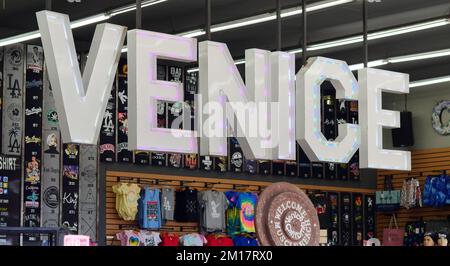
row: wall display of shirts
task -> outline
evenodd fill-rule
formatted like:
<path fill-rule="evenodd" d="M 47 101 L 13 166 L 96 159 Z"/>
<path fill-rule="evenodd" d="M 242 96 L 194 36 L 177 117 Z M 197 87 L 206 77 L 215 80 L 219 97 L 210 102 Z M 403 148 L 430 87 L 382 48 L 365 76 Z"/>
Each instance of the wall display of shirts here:
<path fill-rule="evenodd" d="M 144 230 L 137 231 L 133 230 L 126 230 L 116 234 L 116 238 L 120 241 L 122 246 L 158 246 L 161 242 L 160 234 L 156 232 L 152 232 Z"/>
<path fill-rule="evenodd" d="M 341 99 L 336 101 L 336 112 L 337 124 L 344 124 L 348 122 L 348 101 L 342 100 Z M 337 171 L 337 179 L 342 180 L 348 180 L 348 165 L 346 164 L 338 164 Z"/>
<path fill-rule="evenodd" d="M 307 194 L 315 207 L 317 211 L 318 216 L 321 230 L 322 229 L 328 229 L 330 226 L 330 209 L 329 202 L 327 196 L 325 192 L 316 192 L 312 191 Z"/>
<path fill-rule="evenodd" d="M 25 96 L 25 103 L 24 156 L 24 188 L 23 192 L 24 206 L 24 225 L 28 227 L 40 227 L 41 204 L 40 206 L 41 199 L 42 143 L 42 118 L 43 96 L 43 47 L 27 45 L 26 73 Z M 28 236 L 25 241 L 29 241 L 37 240 L 36 236 Z"/>
<path fill-rule="evenodd" d="M 172 167 L 173 168 L 179 168 L 183 167 L 183 158 L 184 158 L 183 154 L 175 153 L 170 153 L 166 155 L 168 156 L 168 158 L 167 162 L 168 166 Z"/>
<path fill-rule="evenodd" d="M 21 222 L 21 175 L 22 170 L 20 157 L 4 155 L 0 155 L 0 227 L 19 227 Z M 5 245 L 19 245 L 19 237 L 15 236 L 10 236 L 0 235 L 0 246 Z"/>
<path fill-rule="evenodd" d="M 167 164 L 167 155 L 166 153 L 162 153 L 152 152 L 151 155 L 151 165 L 154 166 L 166 166 Z"/>
<path fill-rule="evenodd" d="M 294 177 L 298 176 L 298 165 L 296 161 L 286 161 L 285 164 L 285 175 L 287 176 Z"/>
<path fill-rule="evenodd" d="M 19 156 L 22 154 L 23 121 L 22 117 L 24 109 L 22 95 L 23 97 L 24 79 L 25 47 L 23 44 L 15 44 L 4 47 L 3 84 L 3 93 L 2 104 L 3 108 L 2 127 L 2 153 L 6 155 Z"/>
<path fill-rule="evenodd" d="M 116 132 L 115 134 L 116 126 L 116 85 L 117 84 L 113 83 L 108 101 L 101 126 L 99 142 L 100 142 L 99 150 L 100 156 L 100 161 L 105 162 L 115 162 L 116 144 Z"/>
<path fill-rule="evenodd" d="M 231 172 L 243 172 L 244 168 L 244 162 L 245 160 L 242 149 L 239 143 L 237 138 L 233 137 L 229 138 L 229 168 Z"/>
<path fill-rule="evenodd" d="M 128 79 L 127 75 L 128 71 L 127 65 L 125 60 L 121 60 L 119 64 L 117 76 L 117 137 L 117 161 L 120 162 L 131 163 L 133 159 L 133 155 L 132 151 L 128 150 Z"/>
<path fill-rule="evenodd" d="M 149 152 L 139 151 L 135 151 L 134 154 L 134 160 L 135 164 L 144 165 L 149 165 L 150 163 L 150 154 Z"/>
<path fill-rule="evenodd" d="M 76 234 L 78 233 L 79 203 L 79 161 L 80 157 L 79 152 L 79 145 L 73 144 L 63 144 L 63 160 L 62 193 L 61 224 L 61 226 L 68 228 L 72 233 Z"/>

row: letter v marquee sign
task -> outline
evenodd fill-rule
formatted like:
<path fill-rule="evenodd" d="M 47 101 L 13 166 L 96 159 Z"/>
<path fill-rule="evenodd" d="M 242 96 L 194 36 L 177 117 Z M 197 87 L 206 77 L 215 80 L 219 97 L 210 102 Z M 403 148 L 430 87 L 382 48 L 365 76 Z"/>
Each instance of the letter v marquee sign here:
<path fill-rule="evenodd" d="M 347 163 L 356 151 L 360 149 L 360 168 L 411 170 L 411 152 L 382 149 L 382 127 L 399 128 L 399 113 L 382 109 L 381 91 L 392 93 L 409 93 L 409 75 L 374 69 L 360 70 L 358 82 L 345 62 L 321 57 L 310 58 L 307 65 L 298 72 L 295 80 L 293 56 L 287 53 L 251 49 L 246 51 L 246 79 L 244 84 L 225 44 L 206 41 L 197 45 L 197 39 L 175 36 L 142 30 L 128 31 L 129 97 L 129 149 L 162 152 L 198 153 L 198 137 L 200 141 L 200 155 L 223 155 L 227 153 L 226 140 L 231 129 L 238 139 L 247 158 L 291 160 L 295 158 L 295 142 L 298 142 L 310 160 L 335 163 Z M 109 24 L 102 24 L 97 26 L 83 78 L 77 64 L 73 37 L 67 15 L 46 11 L 37 12 L 37 17 L 48 68 L 49 77 L 54 91 L 56 106 L 60 119 L 63 141 L 67 143 L 96 144 L 109 95 L 116 71 L 126 31 L 125 27 Z M 165 59 L 196 63 L 198 50 L 201 98 L 196 104 L 197 130 L 160 129 L 156 125 L 156 100 L 183 101 L 182 84 L 156 80 L 157 59 Z M 320 85 L 328 80 L 335 86 L 337 99 L 358 100 L 360 108 L 359 119 L 361 125 L 339 124 L 339 137 L 334 141 L 328 141 L 322 134 L 320 124 Z M 248 128 L 266 129 L 270 128 L 269 133 L 254 135 Z"/>
<path fill-rule="evenodd" d="M 102 24 L 97 26 L 92 43 L 84 73 L 82 78 L 77 58 L 73 37 L 68 16 L 63 14 L 46 11 L 37 12 L 37 19 L 39 27 L 47 65 L 49 77 L 54 93 L 56 108 L 60 119 L 62 138 L 65 143 L 96 144 L 99 134 L 103 117 L 116 71 L 127 29 L 126 27 L 110 24 Z"/>

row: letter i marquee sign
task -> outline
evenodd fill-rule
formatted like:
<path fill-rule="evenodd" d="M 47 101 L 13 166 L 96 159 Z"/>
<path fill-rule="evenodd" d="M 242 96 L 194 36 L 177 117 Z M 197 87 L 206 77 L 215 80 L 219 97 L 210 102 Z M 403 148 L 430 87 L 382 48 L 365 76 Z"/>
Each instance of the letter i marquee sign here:
<path fill-rule="evenodd" d="M 83 77 L 76 58 L 75 47 L 68 15 L 47 11 L 37 12 L 38 23 L 57 109 L 60 119 L 62 136 L 64 143 L 96 144 L 110 89 L 112 85 L 126 34 L 128 43 L 129 141 L 129 149 L 160 152 L 197 153 L 201 155 L 227 156 L 227 139 L 230 132 L 237 137 L 246 158 L 265 160 L 295 160 L 297 141 L 312 162 L 347 163 L 359 148 L 361 168 L 404 170 L 411 170 L 411 157 L 409 152 L 382 149 L 382 128 L 399 128 L 401 115 L 397 112 L 382 109 L 382 92 L 405 94 L 409 93 L 409 75 L 381 70 L 368 68 L 359 71 L 357 81 L 346 62 L 322 57 L 311 57 L 305 66 L 295 75 L 295 57 L 289 53 L 250 49 L 245 52 L 246 61 L 245 84 L 236 68 L 226 44 L 208 41 L 198 43 L 195 39 L 142 30 L 127 31 L 126 27 L 106 23 L 97 25 Z M 157 100 L 183 102 L 183 87 L 181 83 L 157 80 L 157 58 L 192 63 L 198 61 L 199 67 L 199 93 L 196 100 L 197 130 L 157 128 Z M 329 80 L 336 90 L 336 99 L 359 100 L 359 124 L 339 124 L 339 137 L 329 142 L 321 132 L 320 85 Z"/>

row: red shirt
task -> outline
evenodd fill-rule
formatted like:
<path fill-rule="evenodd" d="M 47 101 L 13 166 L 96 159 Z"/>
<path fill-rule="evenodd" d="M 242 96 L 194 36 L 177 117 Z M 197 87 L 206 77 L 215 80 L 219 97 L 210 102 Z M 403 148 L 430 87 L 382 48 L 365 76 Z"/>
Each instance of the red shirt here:
<path fill-rule="evenodd" d="M 173 234 L 163 233 L 162 235 L 162 239 L 161 246 L 179 246 L 179 236 L 177 234 Z"/>
<path fill-rule="evenodd" d="M 206 237 L 207 241 L 207 246 L 233 246 L 233 240 L 227 237 L 223 237 L 221 236 L 217 237 L 213 235 L 210 235 Z"/>

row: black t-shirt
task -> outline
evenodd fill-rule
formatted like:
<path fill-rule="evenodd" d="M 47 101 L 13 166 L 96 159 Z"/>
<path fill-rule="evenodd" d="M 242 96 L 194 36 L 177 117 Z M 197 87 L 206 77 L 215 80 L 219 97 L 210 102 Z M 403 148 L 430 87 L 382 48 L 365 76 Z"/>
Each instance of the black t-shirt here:
<path fill-rule="evenodd" d="M 330 213 L 328 203 L 328 201 L 325 193 L 318 192 L 316 193 L 311 193 L 308 195 L 310 198 L 317 211 L 318 216 L 321 230 L 322 229 L 328 229 L 330 226 Z"/>
<path fill-rule="evenodd" d="M 176 193 L 175 212 L 174 217 L 176 221 L 185 222 L 197 222 L 199 219 L 198 206 L 197 189 L 186 189 L 181 191 L 177 191 Z"/>

